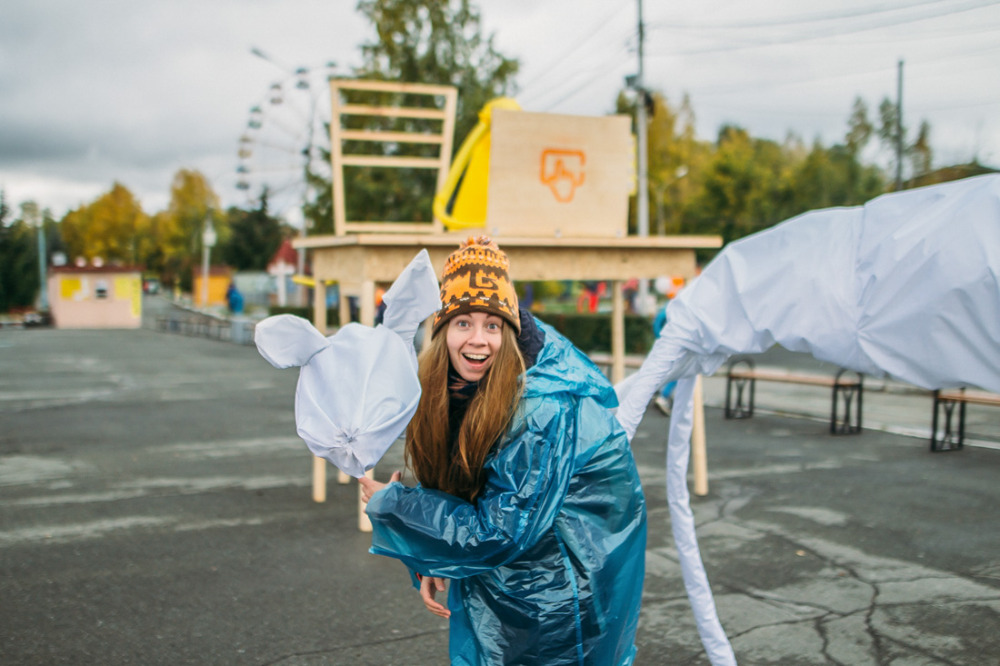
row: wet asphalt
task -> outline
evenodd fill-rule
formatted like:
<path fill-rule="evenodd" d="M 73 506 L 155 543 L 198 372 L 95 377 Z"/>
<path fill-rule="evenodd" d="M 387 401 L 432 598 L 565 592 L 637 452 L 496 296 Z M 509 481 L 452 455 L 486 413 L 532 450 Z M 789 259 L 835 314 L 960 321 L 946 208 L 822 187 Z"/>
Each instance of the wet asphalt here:
<path fill-rule="evenodd" d="M 367 553 L 370 537 L 356 529 L 356 486 L 338 484 L 330 467 L 327 503 L 311 501 L 311 456 L 295 434 L 293 404 L 297 370 L 275 370 L 251 347 L 142 329 L 133 331 L 0 330 L 0 664 L 447 664 L 447 624 L 425 611 L 401 564 Z M 702 553 L 722 621 L 740 664 L 1000 664 L 1000 409 L 969 413 L 973 445 L 956 452 L 931 454 L 926 441 L 931 405 L 926 395 L 872 382 L 871 427 L 852 437 L 828 434 L 829 397 L 794 387 L 758 385 L 758 412 L 751 420 L 725 420 L 720 407 L 725 381 L 716 375 L 705 382 L 710 493 L 692 500 Z M 649 506 L 650 532 L 637 664 L 706 664 L 680 578 L 665 499 L 664 468 L 667 419 L 651 406 L 633 443 Z M 399 441 L 375 472 L 382 479 L 403 463 Z M 811 362 L 778 352 L 771 360 L 789 366 Z"/>

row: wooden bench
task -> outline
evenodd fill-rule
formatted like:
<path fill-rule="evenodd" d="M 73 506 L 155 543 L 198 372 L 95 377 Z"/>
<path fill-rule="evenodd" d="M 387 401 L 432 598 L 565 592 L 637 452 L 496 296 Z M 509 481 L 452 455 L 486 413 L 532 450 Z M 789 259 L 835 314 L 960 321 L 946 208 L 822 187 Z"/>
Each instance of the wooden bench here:
<path fill-rule="evenodd" d="M 829 387 L 832 391 L 832 403 L 830 425 L 830 434 L 856 434 L 861 432 L 862 418 L 863 374 L 842 368 L 834 377 L 761 368 L 757 369 L 750 359 L 735 359 L 728 364 L 725 411 L 726 419 L 752 418 L 754 410 L 756 380 Z"/>
<path fill-rule="evenodd" d="M 609 379 L 613 362 L 612 354 L 601 352 L 592 352 L 588 354 L 591 361 L 600 368 Z M 633 354 L 626 354 L 624 357 L 624 364 L 626 368 L 638 369 L 645 360 L 646 356 Z"/>
<path fill-rule="evenodd" d="M 966 404 L 973 404 L 1000 407 L 1000 395 L 979 391 L 962 389 L 947 389 L 934 391 L 934 408 L 930 441 L 930 450 L 934 452 L 958 450 L 962 449 L 964 444 Z M 953 425 L 953 419 L 956 406 L 958 407 L 957 432 Z M 938 430 L 939 422 L 942 426 L 942 430 L 939 436 Z"/>

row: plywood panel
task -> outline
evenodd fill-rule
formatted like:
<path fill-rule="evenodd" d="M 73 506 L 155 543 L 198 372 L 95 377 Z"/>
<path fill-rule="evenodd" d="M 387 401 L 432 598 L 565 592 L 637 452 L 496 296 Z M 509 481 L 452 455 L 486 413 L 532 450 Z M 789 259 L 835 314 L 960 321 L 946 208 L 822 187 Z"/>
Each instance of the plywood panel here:
<path fill-rule="evenodd" d="M 626 116 L 593 117 L 560 115 L 496 109 L 492 115 L 490 166 L 486 226 L 494 236 L 567 237 L 624 237 L 627 232 L 628 203 L 633 173 L 630 119 Z"/>

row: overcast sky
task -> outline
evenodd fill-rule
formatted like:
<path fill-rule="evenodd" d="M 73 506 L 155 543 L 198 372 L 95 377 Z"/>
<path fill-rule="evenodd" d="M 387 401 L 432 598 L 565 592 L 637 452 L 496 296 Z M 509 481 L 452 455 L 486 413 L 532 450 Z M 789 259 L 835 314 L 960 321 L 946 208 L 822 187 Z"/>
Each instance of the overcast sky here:
<path fill-rule="evenodd" d="M 5 0 L 0 18 L 0 183 L 11 205 L 33 198 L 57 215 L 94 199 L 118 181 L 134 191 L 149 214 L 166 207 L 172 175 L 180 168 L 196 168 L 208 177 L 225 205 L 245 202 L 236 187 L 239 143 L 255 105 L 263 107 L 263 128 L 252 133 L 255 142 L 279 142 L 305 123 L 298 112 L 315 103 L 322 116 L 329 110 L 329 98 L 295 87 L 290 71 L 306 66 L 316 90 L 329 61 L 344 75 L 360 62 L 359 43 L 372 39 L 373 29 L 356 13 L 354 0 Z M 829 145 L 842 139 L 854 98 L 864 98 L 873 114 L 883 97 L 896 98 L 898 61 L 903 60 L 903 122 L 914 131 L 922 119 L 931 123 L 935 166 L 977 159 L 1000 168 L 1000 0 L 705 0 L 685 3 L 644 0 L 646 84 L 675 102 L 688 93 L 696 114 L 700 139 L 712 140 L 723 122 L 745 126 L 753 135 L 781 140 L 790 132 Z M 637 2 L 626 0 L 480 0 L 486 33 L 493 33 L 500 52 L 521 60 L 518 100 L 526 110 L 591 115 L 609 113 L 625 76 L 638 71 Z M 275 185 L 286 185 L 293 171 L 258 147 L 252 168 L 273 170 Z M 270 85 L 284 82 L 283 105 L 268 103 Z M 256 47 L 271 60 L 251 54 Z"/>

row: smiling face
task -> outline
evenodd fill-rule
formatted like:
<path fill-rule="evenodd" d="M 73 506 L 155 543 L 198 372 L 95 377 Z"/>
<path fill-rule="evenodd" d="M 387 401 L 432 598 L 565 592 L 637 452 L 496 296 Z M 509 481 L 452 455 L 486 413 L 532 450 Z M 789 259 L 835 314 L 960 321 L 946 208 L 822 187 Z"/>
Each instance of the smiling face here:
<path fill-rule="evenodd" d="M 452 367 L 466 381 L 478 381 L 483 378 L 491 366 L 501 345 L 504 320 L 498 316 L 481 311 L 456 315 L 447 323 L 446 342 Z"/>

